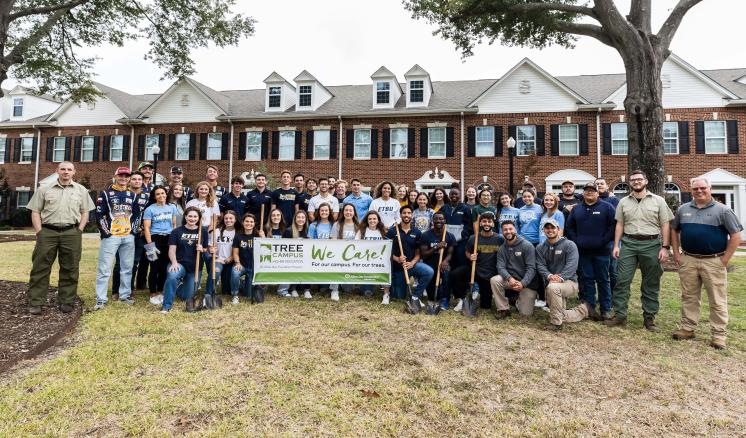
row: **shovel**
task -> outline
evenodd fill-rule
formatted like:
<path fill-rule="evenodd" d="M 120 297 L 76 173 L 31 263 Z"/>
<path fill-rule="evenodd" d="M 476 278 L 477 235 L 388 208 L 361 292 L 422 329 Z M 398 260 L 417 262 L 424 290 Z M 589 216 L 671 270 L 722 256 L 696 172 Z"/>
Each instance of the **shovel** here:
<path fill-rule="evenodd" d="M 410 278 L 407 269 L 402 266 L 404 272 L 405 280 L 407 287 L 407 299 L 405 303 L 405 312 L 415 315 L 419 313 L 421 309 L 418 299 L 418 303 L 414 303 L 411 287 Z M 404 255 L 403 248 L 401 240 L 399 228 L 398 224 L 394 224 L 396 230 L 397 240 L 400 252 L 400 255 Z"/>
<path fill-rule="evenodd" d="M 426 311 L 428 315 L 437 315 L 441 310 L 440 304 L 438 302 L 438 293 L 440 288 L 441 278 L 441 266 L 443 258 L 445 247 L 444 247 L 439 250 L 439 258 L 437 268 L 436 278 L 435 283 L 435 302 L 429 301 L 427 306 Z M 446 242 L 446 237 L 447 229 L 444 225 L 441 242 Z"/>
<path fill-rule="evenodd" d="M 475 317 L 479 307 L 479 303 L 475 303 L 472 298 L 474 290 L 476 263 L 476 259 L 472 261 L 469 291 L 463 302 L 462 312 L 465 317 Z M 482 215 L 478 215 L 477 220 L 475 223 L 475 231 L 474 254 L 478 254 L 479 223 Z"/>
<path fill-rule="evenodd" d="M 213 310 L 217 308 L 222 308 L 222 297 L 217 293 L 220 276 L 216 275 L 216 269 L 217 249 L 216 253 L 212 255 L 212 270 L 213 294 L 205 295 L 205 307 L 210 310 Z M 217 248 L 217 225 L 218 216 L 214 214 L 212 219 L 213 227 L 213 247 Z"/>
<path fill-rule="evenodd" d="M 187 312 L 195 312 L 202 309 L 202 300 L 199 295 L 201 285 L 199 280 L 200 264 L 200 260 L 201 252 L 196 250 L 195 264 L 194 281 L 194 292 L 193 297 L 189 300 L 187 300 L 186 307 Z M 201 247 L 202 239 L 202 235 L 201 220 L 198 224 L 198 238 L 197 245 Z M 191 299 L 191 305 L 189 304 Z"/>

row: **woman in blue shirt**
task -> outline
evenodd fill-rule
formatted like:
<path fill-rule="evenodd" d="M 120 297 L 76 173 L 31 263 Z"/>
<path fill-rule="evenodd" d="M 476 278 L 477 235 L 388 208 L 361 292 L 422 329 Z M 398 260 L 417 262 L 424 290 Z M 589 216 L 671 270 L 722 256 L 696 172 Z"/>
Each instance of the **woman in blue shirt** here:
<path fill-rule="evenodd" d="M 322 203 L 317 210 L 316 220 L 310 225 L 307 238 L 324 240 L 331 239 L 333 225 L 331 221 L 331 206 L 327 203 Z M 311 299 L 312 297 L 310 290 L 306 289 L 304 296 L 305 299 Z M 320 290 L 321 289 L 327 286 L 319 286 Z"/>
<path fill-rule="evenodd" d="M 559 209 L 560 199 L 555 193 L 545 193 L 542 204 L 544 212 L 541 217 L 539 229 L 540 244 L 547 240 L 546 236 L 543 232 L 543 227 L 545 223 L 551 219 L 553 219 L 559 224 L 559 236 L 563 235 L 565 220 L 564 214 Z"/>
<path fill-rule="evenodd" d="M 544 212 L 541 206 L 534 204 L 535 194 L 532 190 L 524 190 L 522 197 L 524 204 L 519 210 L 518 214 L 517 223 L 519 230 L 519 235 L 524 238 L 535 246 L 539 244 L 540 239 L 539 234 L 541 231 L 539 227 L 541 217 Z"/>
<path fill-rule="evenodd" d="M 145 247 L 147 252 L 154 253 L 157 258 L 150 262 L 150 270 L 148 276 L 148 284 L 150 295 L 150 304 L 159 305 L 163 303 L 163 297 L 162 293 L 166 279 L 168 263 L 169 236 L 177 224 L 177 211 L 175 205 L 166 203 L 168 195 L 164 187 L 159 185 L 153 188 L 150 194 L 150 204 L 146 209 L 143 215 L 144 228 L 143 233 L 146 243 Z"/>
<path fill-rule="evenodd" d="M 507 193 L 500 194 L 498 201 L 498 206 L 499 210 L 497 227 L 498 229 L 498 234 L 502 235 L 502 223 L 506 221 L 510 221 L 516 224 L 519 211 L 519 209 L 513 206 L 513 201 L 511 195 Z"/>

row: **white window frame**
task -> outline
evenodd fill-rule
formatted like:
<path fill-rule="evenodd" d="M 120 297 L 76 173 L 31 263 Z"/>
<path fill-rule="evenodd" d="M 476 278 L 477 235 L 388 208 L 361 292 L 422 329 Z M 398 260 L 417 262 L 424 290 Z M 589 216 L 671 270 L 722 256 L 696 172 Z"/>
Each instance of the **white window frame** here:
<path fill-rule="evenodd" d="M 52 162 L 58 163 L 64 161 L 65 157 L 66 147 L 66 137 L 55 136 L 53 140 L 53 147 Z M 62 153 L 58 160 L 57 154 Z"/>
<path fill-rule="evenodd" d="M 5 153 L 7 146 L 8 142 L 7 141 L 7 137 L 0 137 L 0 164 L 5 164 Z M 2 203 L 1 196 L 0 198 L 0 203 Z"/>
<path fill-rule="evenodd" d="M 207 147 L 206 160 L 222 160 L 222 133 L 208 133 L 207 140 Z M 217 156 L 217 158 L 214 157 Z"/>
<path fill-rule="evenodd" d="M 81 141 L 80 162 L 92 162 L 94 157 L 93 156 L 95 145 L 94 146 L 95 140 L 94 136 L 82 136 Z M 90 159 L 86 159 L 85 154 L 90 151 Z M 88 139 L 89 147 L 85 146 Z"/>
<path fill-rule="evenodd" d="M 389 154 L 388 158 L 393 159 L 408 159 L 408 128 L 392 128 L 390 131 L 390 135 Z M 395 132 L 398 133 L 403 133 L 404 142 L 397 141 Z M 395 154 L 398 148 L 404 152 L 403 156 Z"/>
<path fill-rule="evenodd" d="M 354 135 L 353 148 L 353 160 L 371 160 L 372 138 L 371 129 L 355 129 L 353 135 Z M 358 134 L 364 132 L 368 132 L 368 139 L 367 143 L 362 142 L 358 142 Z M 362 153 L 359 157 L 358 151 L 363 149 L 361 148 L 367 148 L 367 154 L 363 156 Z"/>
<path fill-rule="evenodd" d="M 674 196 L 679 200 L 677 201 L 681 202 L 681 191 L 680 187 L 676 184 L 671 182 L 668 182 L 664 184 L 664 193 L 667 195 Z"/>
<path fill-rule="evenodd" d="M 13 101 L 12 109 L 13 113 L 13 117 L 23 117 L 24 98 L 14 98 Z M 16 109 L 20 109 L 19 114 L 16 114 Z"/>
<path fill-rule="evenodd" d="M 376 95 L 375 105 L 389 105 L 391 102 L 391 86 L 390 82 L 386 81 L 377 81 L 376 84 Z M 387 97 L 385 102 L 379 102 L 379 93 L 386 93 Z"/>
<path fill-rule="evenodd" d="M 28 164 L 32 162 L 33 158 L 33 143 L 34 137 L 21 137 L 21 146 L 19 158 L 19 164 Z M 24 158 L 27 154 L 28 158 L 26 161 Z"/>
<path fill-rule="evenodd" d="M 611 132 L 611 155 L 618 156 L 624 156 L 628 155 L 629 147 L 628 132 L 627 130 L 628 128 L 626 123 L 612 123 L 610 128 Z M 615 126 L 624 126 L 624 137 L 615 137 Z M 619 152 L 615 147 L 615 142 L 626 142 L 625 148 L 623 153 Z"/>
<path fill-rule="evenodd" d="M 246 148 L 246 156 L 245 161 L 261 161 L 262 145 L 262 131 L 248 131 L 246 137 L 246 144 L 242 146 Z M 254 158 L 250 152 L 250 147 L 255 148 L 257 152 Z M 251 140 L 256 140 L 256 142 L 252 142 Z"/>
<path fill-rule="evenodd" d="M 475 157 L 494 157 L 495 153 L 495 131 L 494 126 L 477 126 L 475 130 Z M 492 139 L 488 140 L 480 140 L 480 131 L 487 131 L 491 134 L 488 136 Z M 487 146 L 490 150 L 489 153 L 480 153 L 480 143 L 483 147 Z"/>
<path fill-rule="evenodd" d="M 579 124 L 560 124 L 558 127 L 558 156 L 579 156 Z M 562 139 L 562 132 L 570 129 L 574 129 L 575 135 L 574 140 L 570 139 Z M 574 151 L 570 153 L 564 152 L 563 154 L 563 143 L 569 143 L 574 141 Z"/>
<path fill-rule="evenodd" d="M 516 156 L 526 156 L 535 155 L 536 151 L 536 125 L 520 125 L 516 127 Z M 522 128 L 526 129 L 530 128 L 533 131 L 532 140 L 520 139 L 521 135 L 526 135 L 522 132 Z M 525 145 L 530 144 L 528 143 L 532 144 L 530 153 L 520 153 L 524 148 L 521 147 L 521 144 Z"/>
<path fill-rule="evenodd" d="M 664 122 L 662 126 L 663 147 L 665 155 L 679 155 L 679 139 L 678 122 Z M 666 152 L 665 144 L 666 140 L 675 140 L 675 152 Z M 665 137 L 666 130 L 666 126 L 673 126 L 675 133 L 673 137 Z"/>
<path fill-rule="evenodd" d="M 290 161 L 295 159 L 295 138 L 296 132 L 288 130 L 289 131 L 279 131 L 278 158 L 279 161 Z M 292 143 L 288 144 L 288 139 L 292 139 Z"/>
<path fill-rule="evenodd" d="M 725 121 L 704 121 L 704 130 L 705 154 L 728 154 L 727 133 L 727 126 Z M 708 124 L 718 124 L 722 125 L 723 129 L 723 136 L 721 137 L 707 137 L 707 128 Z M 723 151 L 710 151 L 708 147 L 708 140 L 713 139 L 719 139 L 722 138 L 723 140 Z"/>
<path fill-rule="evenodd" d="M 27 208 L 27 206 L 31 199 L 31 194 L 30 190 L 16 190 L 17 195 L 16 198 L 16 208 Z M 21 204 L 21 194 L 23 194 L 28 198 L 25 200 L 25 204 Z"/>
<path fill-rule="evenodd" d="M 309 108 L 313 106 L 313 85 L 302 85 L 298 87 L 298 106 L 304 108 Z M 309 101 L 308 105 L 301 105 L 301 98 L 305 96 L 309 96 Z M 303 92 L 303 88 L 307 87 L 309 91 L 307 92 Z"/>
<path fill-rule="evenodd" d="M 109 161 L 124 161 L 130 157 L 123 157 L 124 147 L 124 135 L 113 135 L 110 137 L 109 158 L 108 156 Z M 114 155 L 115 151 L 119 151 L 120 159 L 115 159 Z M 116 143 L 119 143 L 116 148 L 115 145 Z"/>
<path fill-rule="evenodd" d="M 189 161 L 189 145 L 190 141 L 189 134 L 176 134 L 174 137 L 174 147 L 177 149 L 174 149 L 174 161 Z M 186 140 L 186 144 L 182 143 Z"/>
<path fill-rule="evenodd" d="M 410 81 L 410 102 L 413 103 L 424 103 L 424 80 L 414 80 Z M 422 96 L 421 100 L 414 100 L 413 98 L 413 94 L 411 94 L 415 91 L 420 91 Z M 419 84 L 417 85 L 419 86 L 415 87 L 415 83 Z"/>
<path fill-rule="evenodd" d="M 313 155 L 313 160 L 329 160 L 331 153 L 330 147 L 331 139 L 331 134 L 330 130 L 315 130 L 313 136 L 314 134 Z M 326 146 L 327 153 L 325 156 L 318 154 L 319 146 Z M 325 142 L 321 140 L 325 134 L 326 137 Z"/>
<path fill-rule="evenodd" d="M 432 127 L 428 129 L 428 159 L 443 159 L 447 158 L 447 132 L 445 127 Z M 443 135 L 443 141 L 434 142 L 432 139 L 432 133 L 437 130 L 442 131 Z M 442 142 L 443 148 L 443 155 L 436 155 L 432 153 L 433 146 L 441 144 Z"/>
<path fill-rule="evenodd" d="M 145 161 L 154 161 L 153 147 L 157 145 L 160 147 L 159 141 L 160 139 L 158 134 L 147 134 L 145 140 Z M 148 141 L 154 138 L 154 142 L 150 142 Z"/>
<path fill-rule="evenodd" d="M 268 90 L 268 100 L 267 104 L 268 108 L 281 108 L 282 102 L 282 86 L 270 86 Z M 276 97 L 277 95 L 278 101 L 277 105 L 272 105 L 272 97 Z"/>
<path fill-rule="evenodd" d="M 612 193 L 619 198 L 626 196 L 630 193 L 630 187 L 628 183 L 624 182 L 615 185 L 612 190 Z"/>

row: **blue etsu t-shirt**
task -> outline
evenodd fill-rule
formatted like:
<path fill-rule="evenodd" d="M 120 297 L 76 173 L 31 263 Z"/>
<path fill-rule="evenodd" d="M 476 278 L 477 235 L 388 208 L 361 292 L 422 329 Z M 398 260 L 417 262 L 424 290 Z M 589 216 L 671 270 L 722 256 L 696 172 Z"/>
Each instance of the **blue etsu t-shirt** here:
<path fill-rule="evenodd" d="M 152 204 L 145 211 L 143 219 L 150 221 L 150 233 L 154 235 L 169 235 L 173 230 L 173 221 L 177 214 L 176 206 L 172 204 L 167 204 L 163 206 Z"/>
<path fill-rule="evenodd" d="M 431 229 L 421 235 L 420 246 L 425 246 L 429 248 L 434 248 L 441 242 L 442 236 L 442 230 L 440 233 L 436 233 Z M 428 258 L 422 260 L 427 264 L 434 268 L 437 267 L 439 256 L 439 251 L 435 250 Z M 453 234 L 447 231 L 445 240 L 446 242 L 446 247 L 444 250 L 444 258 L 449 248 L 455 246 L 457 242 Z"/>
<path fill-rule="evenodd" d="M 684 203 L 677 211 L 671 225 L 674 230 L 680 231 L 681 248 L 687 253 L 701 255 L 710 255 L 722 253 L 726 250 L 730 234 L 743 231 L 743 227 L 736 216 L 733 210 L 718 202 L 712 201 L 703 208 L 697 208 L 694 202 Z"/>
<path fill-rule="evenodd" d="M 539 237 L 540 229 L 539 231 L 540 220 L 543 213 L 543 208 L 536 204 L 532 204 L 530 207 L 525 205 L 519 209 L 518 216 L 519 235 L 520 235 L 534 245 L 538 244 L 540 239 Z"/>
<path fill-rule="evenodd" d="M 322 239 L 322 240 L 331 238 L 332 223 L 326 223 L 316 222 L 311 224 L 308 233 L 308 237 L 312 239 Z"/>
<path fill-rule="evenodd" d="M 396 256 L 400 256 L 401 254 L 397 240 L 396 228 L 399 227 L 399 233 L 401 238 L 401 242 L 404 253 L 408 261 L 411 261 L 415 256 L 421 241 L 422 234 L 418 229 L 413 227 L 406 233 L 402 230 L 400 224 L 392 227 L 388 230 L 386 238 L 393 240 L 392 255 Z M 400 271 L 403 269 L 401 264 L 395 262 L 391 264 L 393 270 Z"/>
<path fill-rule="evenodd" d="M 245 269 L 253 270 L 253 249 L 254 239 L 253 235 L 238 234 L 234 237 L 233 244 L 233 248 L 238 248 L 239 262 Z"/>
<path fill-rule="evenodd" d="M 180 226 L 171 233 L 169 239 L 169 245 L 176 245 L 176 258 L 178 263 L 183 266 L 187 272 L 195 272 L 196 250 L 199 236 L 198 232 L 201 228 L 196 228 L 192 230 L 188 229 L 184 226 Z M 202 238 L 203 246 L 207 246 L 208 238 L 207 228 L 202 227 Z"/>

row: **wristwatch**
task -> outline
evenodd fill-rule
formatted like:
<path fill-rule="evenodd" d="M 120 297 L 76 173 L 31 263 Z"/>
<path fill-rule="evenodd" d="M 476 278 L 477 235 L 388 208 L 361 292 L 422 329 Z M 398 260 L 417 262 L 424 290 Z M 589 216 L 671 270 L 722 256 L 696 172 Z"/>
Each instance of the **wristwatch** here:
<path fill-rule="evenodd" d="M 662 248 L 667 249 L 665 250 L 670 250 L 670 245 L 663 245 Z"/>

